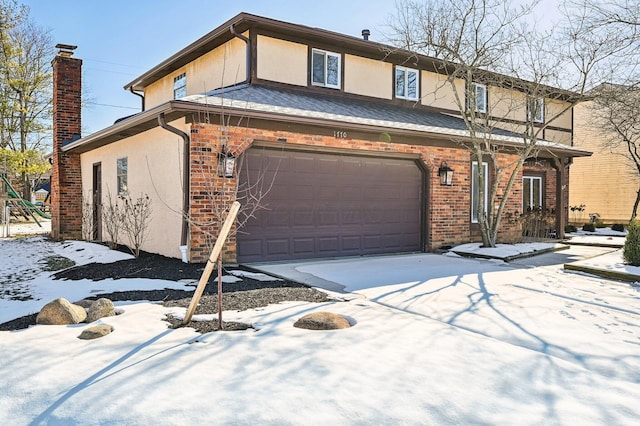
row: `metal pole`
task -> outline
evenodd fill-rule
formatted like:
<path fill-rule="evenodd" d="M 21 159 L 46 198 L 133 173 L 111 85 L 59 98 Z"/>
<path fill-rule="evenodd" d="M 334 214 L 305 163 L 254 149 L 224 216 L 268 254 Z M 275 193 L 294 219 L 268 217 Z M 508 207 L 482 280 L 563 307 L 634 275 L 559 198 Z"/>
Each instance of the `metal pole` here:
<path fill-rule="evenodd" d="M 218 329 L 219 331 L 223 329 L 222 322 L 222 260 L 220 256 L 218 259 Z"/>

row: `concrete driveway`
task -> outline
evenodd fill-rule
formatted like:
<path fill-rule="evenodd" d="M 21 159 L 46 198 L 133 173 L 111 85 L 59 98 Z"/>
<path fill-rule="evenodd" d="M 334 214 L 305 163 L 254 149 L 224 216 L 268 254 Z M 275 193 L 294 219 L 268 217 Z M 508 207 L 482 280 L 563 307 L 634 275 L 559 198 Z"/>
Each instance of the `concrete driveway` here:
<path fill-rule="evenodd" d="M 533 268 L 538 267 L 556 267 L 560 270 L 565 264 L 593 257 L 616 250 L 612 248 L 586 246 L 570 246 L 570 249 L 520 259 L 507 263 L 497 261 L 479 260 L 468 258 L 452 257 L 427 253 L 307 260 L 301 261 L 247 264 L 246 266 L 283 278 L 332 291 L 341 293 L 356 292 L 370 288 L 413 282 L 422 282 L 432 279 L 455 275 L 480 274 L 490 272 Z"/>
<path fill-rule="evenodd" d="M 411 282 L 422 282 L 432 279 L 455 275 L 456 276 L 545 266 L 562 268 L 564 264 L 594 257 L 615 250 L 611 248 L 584 246 L 572 246 L 567 250 L 543 254 L 506 263 L 498 261 L 480 260 L 456 257 L 452 257 L 429 253 L 422 253 L 395 255 L 306 260 L 291 262 L 257 263 L 245 265 L 269 274 L 312 286 L 341 293 L 357 292 L 365 289 Z"/>

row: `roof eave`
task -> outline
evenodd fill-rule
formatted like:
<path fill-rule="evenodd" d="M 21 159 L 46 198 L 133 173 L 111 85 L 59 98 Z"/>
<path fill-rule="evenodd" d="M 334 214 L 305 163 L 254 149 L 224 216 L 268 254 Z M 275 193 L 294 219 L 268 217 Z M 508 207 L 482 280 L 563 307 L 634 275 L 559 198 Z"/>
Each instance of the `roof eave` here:
<path fill-rule="evenodd" d="M 83 153 L 104 145 L 132 136 L 158 126 L 157 118 L 161 114 L 165 114 L 168 122 L 195 113 L 204 113 L 223 114 L 261 120 L 297 124 L 312 125 L 324 127 L 337 127 L 370 133 L 391 132 L 395 134 L 423 138 L 453 138 L 457 140 L 465 140 L 469 137 L 444 132 L 394 128 L 322 118 L 318 118 L 251 110 L 226 106 L 210 105 L 178 100 L 173 100 L 124 120 L 102 130 L 64 146 L 63 151 L 72 151 L 78 153 Z M 564 147 L 558 144 L 540 146 L 540 152 L 548 152 L 551 156 L 564 157 L 582 157 L 591 156 L 591 152 L 576 149 L 569 146 Z M 496 140 L 495 143 L 516 148 L 518 144 L 512 141 Z"/>

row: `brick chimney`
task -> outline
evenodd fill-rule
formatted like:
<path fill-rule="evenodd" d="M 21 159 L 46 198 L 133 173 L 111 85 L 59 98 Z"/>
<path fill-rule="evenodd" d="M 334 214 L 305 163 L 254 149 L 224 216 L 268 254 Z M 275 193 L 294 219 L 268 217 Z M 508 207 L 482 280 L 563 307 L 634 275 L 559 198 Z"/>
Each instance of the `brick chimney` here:
<path fill-rule="evenodd" d="M 79 138 L 81 134 L 81 74 L 82 60 L 72 57 L 76 46 L 57 44 L 59 50 L 52 62 L 53 72 L 53 159 L 51 186 L 51 208 L 52 212 L 51 237 L 56 240 L 71 239 L 82 239 L 82 180 L 79 154 L 62 152 L 63 145 Z"/>

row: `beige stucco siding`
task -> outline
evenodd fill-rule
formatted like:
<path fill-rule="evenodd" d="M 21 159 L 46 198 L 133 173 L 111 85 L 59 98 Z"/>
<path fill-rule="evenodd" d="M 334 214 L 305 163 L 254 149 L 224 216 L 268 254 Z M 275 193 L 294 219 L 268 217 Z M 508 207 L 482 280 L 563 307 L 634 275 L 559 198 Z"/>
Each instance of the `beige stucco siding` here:
<path fill-rule="evenodd" d="M 181 228 L 182 187 L 181 189 L 182 140 L 179 136 L 159 128 L 156 128 L 130 138 L 104 146 L 81 155 L 81 164 L 83 180 L 83 194 L 90 194 L 92 189 L 92 170 L 95 163 L 101 163 L 102 175 L 102 204 L 107 205 L 109 193 L 114 203 L 117 197 L 116 161 L 126 156 L 128 165 L 128 185 L 129 193 L 134 201 L 144 193 L 151 198 L 153 214 L 148 230 L 149 239 L 141 249 L 147 251 L 173 257 L 181 257 L 179 248 Z M 190 132 L 183 119 L 170 124 L 187 132 Z M 126 235 L 122 234 L 118 241 L 129 245 Z M 162 195 L 157 195 L 156 188 Z M 107 238 L 104 231 L 103 238 Z"/>
<path fill-rule="evenodd" d="M 345 92 L 385 99 L 392 99 L 393 83 L 393 65 L 382 61 L 369 59 L 357 56 L 345 54 L 344 59 L 344 88 Z"/>
<path fill-rule="evenodd" d="M 261 79 L 301 86 L 307 86 L 308 48 L 306 45 L 259 35 L 257 38 L 257 77 Z"/>
<path fill-rule="evenodd" d="M 421 71 L 421 101 L 423 105 L 452 110 L 459 111 L 459 107 L 456 101 L 452 87 L 448 81 L 446 76 L 426 71 Z M 464 81 L 460 80 L 455 80 L 455 88 L 461 102 L 465 103 L 465 96 Z"/>
<path fill-rule="evenodd" d="M 488 86 L 488 102 L 490 115 L 500 120 L 516 120 L 521 122 L 526 120 L 526 96 L 521 92 L 492 86 Z"/>
<path fill-rule="evenodd" d="M 545 115 L 545 121 L 550 122 L 550 126 L 558 127 L 566 129 L 572 129 L 572 116 L 571 109 L 564 110 L 570 105 L 564 102 L 551 100 L 547 100 L 545 104 L 546 108 Z"/>
<path fill-rule="evenodd" d="M 626 160 L 620 154 L 625 153 L 622 146 L 612 150 L 602 147 L 602 143 L 606 140 L 606 135 L 598 128 L 592 115 L 591 102 L 578 105 L 575 109 L 575 125 L 574 145 L 578 148 L 594 152 L 591 157 L 583 158 L 576 158 L 570 170 L 570 206 L 586 205 L 581 222 L 588 221 L 587 213 L 599 213 L 602 219 L 608 223 L 627 223 L 631 216 L 633 205 L 640 182 L 638 175 Z M 570 210 L 568 218 L 572 219 L 572 214 Z"/>
<path fill-rule="evenodd" d="M 571 145 L 572 135 L 571 137 L 571 132 L 547 129 L 545 129 L 544 134 L 544 139 L 554 142 L 560 143 L 568 145 Z"/>
<path fill-rule="evenodd" d="M 148 109 L 173 99 L 173 85 L 174 77 L 186 72 L 186 83 L 187 95 L 197 94 L 238 83 L 244 81 L 246 77 L 246 45 L 242 40 L 235 38 L 207 53 L 163 78 L 151 84 L 145 88 L 145 107 Z"/>

